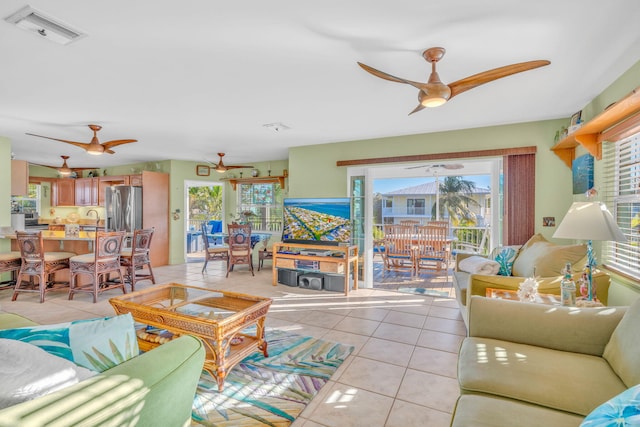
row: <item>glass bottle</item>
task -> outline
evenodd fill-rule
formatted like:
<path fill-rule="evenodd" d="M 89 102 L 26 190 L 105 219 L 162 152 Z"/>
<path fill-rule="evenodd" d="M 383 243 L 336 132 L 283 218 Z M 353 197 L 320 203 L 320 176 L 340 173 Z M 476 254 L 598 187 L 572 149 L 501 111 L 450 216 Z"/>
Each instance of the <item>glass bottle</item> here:
<path fill-rule="evenodd" d="M 572 275 L 571 264 L 567 263 L 564 270 L 564 276 L 561 282 L 561 306 L 575 306 L 576 300 L 576 286 L 573 280 Z"/>

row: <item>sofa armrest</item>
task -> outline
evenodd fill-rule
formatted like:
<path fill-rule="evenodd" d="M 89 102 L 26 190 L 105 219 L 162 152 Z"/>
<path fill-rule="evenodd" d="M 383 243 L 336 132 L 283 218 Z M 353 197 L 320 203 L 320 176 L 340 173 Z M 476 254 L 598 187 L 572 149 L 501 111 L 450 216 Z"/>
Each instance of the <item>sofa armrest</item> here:
<path fill-rule="evenodd" d="M 48 395 L 4 409 L 0 413 L 0 426 L 59 425 L 111 425 L 115 426 L 128 425 L 153 426 L 163 425 L 182 426 L 189 425 L 195 390 L 203 368 L 205 352 L 202 342 L 198 339 L 191 336 L 182 336 L 100 374 L 72 386 Z"/>
<path fill-rule="evenodd" d="M 626 307 L 576 308 L 529 303 L 472 296 L 469 303 L 469 336 L 488 338 L 525 344 L 564 351 L 602 356 L 604 349 L 617 325 L 626 311 Z"/>

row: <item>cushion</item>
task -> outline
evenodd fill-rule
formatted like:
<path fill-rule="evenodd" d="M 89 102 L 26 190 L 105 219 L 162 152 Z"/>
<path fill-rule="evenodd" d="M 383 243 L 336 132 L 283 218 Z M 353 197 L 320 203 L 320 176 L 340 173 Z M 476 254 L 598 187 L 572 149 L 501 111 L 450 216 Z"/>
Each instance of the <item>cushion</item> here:
<path fill-rule="evenodd" d="M 582 422 L 581 427 L 608 427 L 625 426 L 640 425 L 640 385 L 636 385 L 609 400 L 598 407 L 589 414 Z"/>
<path fill-rule="evenodd" d="M 586 244 L 570 245 L 557 245 L 547 241 L 540 235 L 536 235 L 525 244 L 518 254 L 513 264 L 512 275 L 520 277 L 550 277 L 563 275 L 562 270 L 567 263 L 576 264 L 584 260 L 586 253 Z M 583 266 L 574 266 L 575 271 Z"/>
<path fill-rule="evenodd" d="M 135 332 L 133 319 L 130 313 L 119 316 L 86 320 L 79 320 L 66 323 L 0 330 L 0 337 L 22 341 L 37 346 L 51 354 L 68 360 L 76 364 L 95 371 L 102 372 L 127 360 L 138 355 L 139 350 Z"/>
<path fill-rule="evenodd" d="M 460 261 L 458 265 L 458 269 L 462 271 L 474 274 L 493 275 L 497 274 L 500 266 L 497 262 L 486 258 L 481 256 L 470 256 Z"/>
<path fill-rule="evenodd" d="M 628 387 L 640 384 L 640 366 L 637 355 L 640 354 L 640 340 L 638 340 L 638 325 L 640 325 L 640 299 L 637 299 L 629 308 L 613 332 L 609 341 L 604 349 L 603 356 L 609 363 L 614 372 L 617 374 Z"/>
<path fill-rule="evenodd" d="M 507 276 L 511 276 L 512 272 L 513 264 L 515 260 L 518 253 L 519 246 L 506 246 L 504 247 L 496 248 L 492 255 L 492 259 L 496 261 L 500 266 L 498 273 L 498 275 Z"/>
<path fill-rule="evenodd" d="M 88 369 L 80 367 L 69 361 L 50 354 L 40 348 L 24 342 L 8 339 L 0 339 L 0 358 L 4 363 L 0 363 L 0 409 L 4 408 L 48 394 L 55 391 L 77 383 L 96 374 Z"/>

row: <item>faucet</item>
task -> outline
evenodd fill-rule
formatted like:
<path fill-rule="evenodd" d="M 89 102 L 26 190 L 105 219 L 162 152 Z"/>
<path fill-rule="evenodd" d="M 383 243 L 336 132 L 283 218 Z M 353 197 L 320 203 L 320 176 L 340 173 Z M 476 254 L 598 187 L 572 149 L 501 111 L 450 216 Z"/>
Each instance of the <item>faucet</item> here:
<path fill-rule="evenodd" d="M 95 209 L 89 209 L 86 213 L 86 214 L 88 217 L 90 213 L 95 213 L 96 215 L 96 226 L 99 225 L 100 218 L 99 215 L 98 211 Z"/>

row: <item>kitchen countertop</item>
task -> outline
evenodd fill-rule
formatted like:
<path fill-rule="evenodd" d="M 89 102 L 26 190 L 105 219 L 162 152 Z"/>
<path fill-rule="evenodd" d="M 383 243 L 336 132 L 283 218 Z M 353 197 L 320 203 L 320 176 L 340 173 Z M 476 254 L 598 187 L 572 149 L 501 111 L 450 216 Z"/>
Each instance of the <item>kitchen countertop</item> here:
<path fill-rule="evenodd" d="M 52 240 L 69 241 L 73 240 L 78 241 L 95 241 L 96 236 L 96 232 L 79 231 L 78 236 L 66 236 L 64 231 L 56 231 L 42 230 L 43 240 Z M 0 232 L 0 238 L 16 239 L 15 232 Z"/>

